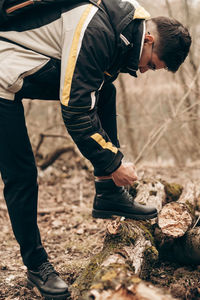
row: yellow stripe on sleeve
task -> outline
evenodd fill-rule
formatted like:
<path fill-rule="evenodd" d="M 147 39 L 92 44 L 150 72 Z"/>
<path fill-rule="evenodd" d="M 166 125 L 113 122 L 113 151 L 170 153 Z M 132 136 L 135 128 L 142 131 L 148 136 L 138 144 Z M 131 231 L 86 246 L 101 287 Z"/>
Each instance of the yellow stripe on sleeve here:
<path fill-rule="evenodd" d="M 103 149 L 107 149 L 115 153 L 116 154 L 118 150 L 117 148 L 113 146 L 111 142 L 106 142 L 104 138 L 98 133 L 96 133 L 92 135 L 91 138 L 95 140 Z"/>
<path fill-rule="evenodd" d="M 64 83 L 62 98 L 62 104 L 66 106 L 68 105 L 71 88 L 72 80 L 75 67 L 77 58 L 78 47 L 82 29 L 87 18 L 91 10 L 93 5 L 91 4 L 89 4 L 84 11 L 77 25 L 73 39 L 70 51 L 67 65 L 65 78 Z"/>

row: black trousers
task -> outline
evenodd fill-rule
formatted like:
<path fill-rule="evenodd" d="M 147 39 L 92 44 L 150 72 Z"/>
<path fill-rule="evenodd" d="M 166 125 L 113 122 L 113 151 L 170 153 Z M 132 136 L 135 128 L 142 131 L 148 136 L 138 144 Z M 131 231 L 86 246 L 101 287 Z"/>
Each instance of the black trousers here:
<path fill-rule="evenodd" d="M 42 245 L 39 230 L 37 224 L 37 207 L 38 195 L 37 170 L 34 157 L 28 135 L 25 122 L 24 111 L 22 101 L 23 96 L 31 98 L 32 96 L 31 92 L 32 88 L 31 82 L 27 79 L 24 86 L 24 94 L 23 89 L 16 95 L 16 99 L 13 101 L 0 98 L 0 170 L 4 185 L 4 194 L 14 234 L 20 246 L 21 255 L 24 263 L 29 269 L 34 269 L 48 259 L 47 253 Z M 103 127 L 110 137 L 113 143 L 118 146 L 116 121 L 115 88 L 111 83 L 104 86 L 100 93 L 98 105 L 98 113 Z M 36 86 L 34 81 L 34 97 L 40 97 L 36 92 Z"/>
<path fill-rule="evenodd" d="M 40 235 L 37 224 L 37 201 L 38 195 L 37 174 L 37 170 L 25 123 L 23 106 L 21 101 L 13 101 L 0 99 L 0 168 L 1 174 L 4 184 L 4 194 L 14 234 L 20 246 L 20 249 L 24 264 L 30 269 L 34 269 L 42 263 L 47 260 L 47 255 L 41 243 Z"/>

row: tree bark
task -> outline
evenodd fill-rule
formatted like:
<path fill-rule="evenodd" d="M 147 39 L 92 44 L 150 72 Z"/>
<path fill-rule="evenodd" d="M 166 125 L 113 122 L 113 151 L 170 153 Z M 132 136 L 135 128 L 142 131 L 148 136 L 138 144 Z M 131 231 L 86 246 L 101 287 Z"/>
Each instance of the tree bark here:
<path fill-rule="evenodd" d="M 133 295 L 132 289 L 136 275 L 146 279 L 150 270 L 158 258 L 158 253 L 154 245 L 153 238 L 151 233 L 147 227 L 151 227 L 150 223 L 146 222 L 131 220 L 122 220 L 118 217 L 117 219 L 107 224 L 106 234 L 102 251 L 99 254 L 95 255 L 81 275 L 74 284 L 72 290 L 73 299 L 130 299 L 128 295 Z M 105 290 L 108 291 L 111 296 L 116 298 L 101 298 Z M 117 298 L 116 294 L 120 295 L 121 298 Z M 94 298 L 90 298 L 92 292 Z M 95 293 L 99 296 L 96 298 Z"/>
<path fill-rule="evenodd" d="M 200 263 L 200 247 L 199 249 L 200 241 L 200 227 L 196 227 L 191 229 L 186 232 L 184 236 L 175 239 L 167 237 L 168 236 L 163 236 L 161 232 L 158 228 L 155 231 L 155 235 L 154 235 L 157 248 L 159 252 L 160 259 L 162 259 L 167 260 L 186 265 L 192 265 L 190 264 L 199 265 Z"/>
<path fill-rule="evenodd" d="M 105 290 L 101 293 L 98 289 L 94 289 L 90 291 L 88 300 L 89 299 L 102 300 L 156 300 L 174 300 L 178 298 L 174 298 L 164 290 L 160 288 L 154 286 L 150 284 L 143 281 L 137 277 L 133 278 L 132 279 L 132 283 L 128 289 L 126 289 L 123 287 L 118 287 L 120 288 L 115 291 L 111 290 Z"/>

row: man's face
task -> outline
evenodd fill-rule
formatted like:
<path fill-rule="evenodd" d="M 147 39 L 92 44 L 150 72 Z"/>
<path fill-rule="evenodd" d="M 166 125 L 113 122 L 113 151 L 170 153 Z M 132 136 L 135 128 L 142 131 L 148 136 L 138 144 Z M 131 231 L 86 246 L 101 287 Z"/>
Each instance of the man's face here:
<path fill-rule="evenodd" d="M 166 66 L 164 62 L 159 59 L 157 54 L 153 51 L 154 45 L 154 36 L 153 36 L 149 33 L 145 35 L 145 39 L 142 53 L 139 64 L 139 69 L 141 73 L 144 73 L 149 70 L 156 70 L 166 68 Z"/>

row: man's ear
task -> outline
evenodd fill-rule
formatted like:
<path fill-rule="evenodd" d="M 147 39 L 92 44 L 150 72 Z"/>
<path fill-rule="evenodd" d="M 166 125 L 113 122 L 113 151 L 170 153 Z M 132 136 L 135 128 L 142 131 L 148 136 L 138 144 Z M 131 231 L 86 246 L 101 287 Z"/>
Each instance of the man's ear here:
<path fill-rule="evenodd" d="M 145 36 L 144 43 L 153 44 L 155 41 L 155 39 L 153 35 L 152 36 L 149 32 L 145 34 Z"/>

